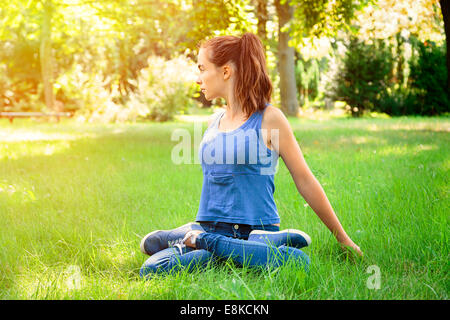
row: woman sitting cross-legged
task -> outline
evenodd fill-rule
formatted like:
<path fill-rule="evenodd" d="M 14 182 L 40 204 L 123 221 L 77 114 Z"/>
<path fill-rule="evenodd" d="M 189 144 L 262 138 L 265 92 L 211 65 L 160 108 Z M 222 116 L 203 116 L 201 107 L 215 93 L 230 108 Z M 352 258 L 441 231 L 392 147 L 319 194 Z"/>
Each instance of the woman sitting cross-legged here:
<path fill-rule="evenodd" d="M 203 171 L 203 183 L 196 223 L 190 223 L 172 230 L 151 232 L 141 240 L 141 251 L 152 256 L 143 264 L 140 273 L 142 277 L 159 272 L 167 272 L 205 266 L 210 261 L 232 259 L 236 264 L 254 267 L 276 267 L 293 260 L 307 271 L 310 259 L 301 249 L 312 242 L 306 233 L 295 229 L 279 230 L 280 220 L 273 196 L 274 190 L 274 177 L 280 155 L 290 172 L 299 192 L 344 248 L 351 248 L 361 255 L 361 251 L 345 232 L 333 210 L 321 186 L 308 167 L 288 121 L 281 110 L 270 105 L 272 87 L 267 71 L 262 43 L 254 34 L 246 33 L 241 38 L 233 36 L 222 36 L 210 39 L 201 45 L 198 56 L 199 75 L 197 81 L 208 101 L 222 96 L 227 102 L 226 108 L 213 115 L 203 136 L 198 153 Z"/>

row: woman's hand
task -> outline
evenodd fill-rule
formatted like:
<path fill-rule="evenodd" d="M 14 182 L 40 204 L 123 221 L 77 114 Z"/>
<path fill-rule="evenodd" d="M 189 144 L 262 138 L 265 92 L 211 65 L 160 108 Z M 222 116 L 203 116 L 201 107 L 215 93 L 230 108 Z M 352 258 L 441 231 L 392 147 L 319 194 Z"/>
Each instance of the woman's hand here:
<path fill-rule="evenodd" d="M 363 255 L 363 253 L 357 245 L 348 237 L 346 237 L 346 238 L 342 240 L 338 240 L 343 250 L 351 251 L 355 251 L 358 255 L 362 257 Z"/>
<path fill-rule="evenodd" d="M 198 235 L 204 232 L 205 231 L 197 230 L 192 230 L 188 232 L 187 232 L 183 240 L 183 243 L 187 246 L 195 249 L 196 247 L 196 239 Z"/>

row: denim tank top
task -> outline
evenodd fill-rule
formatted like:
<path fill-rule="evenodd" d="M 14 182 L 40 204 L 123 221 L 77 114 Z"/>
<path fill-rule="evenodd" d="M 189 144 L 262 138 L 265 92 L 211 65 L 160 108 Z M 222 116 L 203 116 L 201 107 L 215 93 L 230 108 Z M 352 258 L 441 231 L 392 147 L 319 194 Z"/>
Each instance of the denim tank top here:
<path fill-rule="evenodd" d="M 199 207 L 195 221 L 215 221 L 255 225 L 279 224 L 280 220 L 273 196 L 275 190 L 274 181 L 279 156 L 275 150 L 268 149 L 265 145 L 260 131 L 263 114 L 267 105 L 263 111 L 255 111 L 242 126 L 232 131 L 226 132 L 219 131 L 218 127 L 225 110 L 221 110 L 211 125 L 205 132 L 199 147 L 199 158 L 203 172 L 203 183 Z"/>

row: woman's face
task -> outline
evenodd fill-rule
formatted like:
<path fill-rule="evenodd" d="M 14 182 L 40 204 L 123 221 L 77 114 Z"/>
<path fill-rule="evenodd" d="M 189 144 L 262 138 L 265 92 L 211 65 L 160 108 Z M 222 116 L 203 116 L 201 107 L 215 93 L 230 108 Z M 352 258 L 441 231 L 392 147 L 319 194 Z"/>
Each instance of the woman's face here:
<path fill-rule="evenodd" d="M 208 58 L 207 49 L 201 48 L 198 55 L 198 64 L 199 74 L 195 83 L 199 84 L 202 91 L 206 99 L 206 100 L 210 101 L 216 98 L 220 97 L 224 97 L 224 79 L 223 74 L 220 70 L 220 68 L 215 66 Z"/>

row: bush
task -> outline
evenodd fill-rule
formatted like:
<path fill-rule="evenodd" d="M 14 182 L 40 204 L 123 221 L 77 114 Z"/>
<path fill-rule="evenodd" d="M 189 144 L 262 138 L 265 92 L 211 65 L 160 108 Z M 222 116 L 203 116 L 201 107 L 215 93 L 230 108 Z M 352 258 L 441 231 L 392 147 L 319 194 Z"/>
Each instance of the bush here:
<path fill-rule="evenodd" d="M 352 36 L 349 42 L 346 46 L 347 50 L 342 62 L 342 65 L 334 78 L 330 96 L 335 100 L 345 101 L 349 105 L 352 116 L 357 117 L 361 116 L 365 110 L 373 110 L 389 86 L 389 81 L 393 67 L 393 57 L 390 48 L 385 45 L 384 41 L 376 39 L 373 44 L 367 44 Z"/>
<path fill-rule="evenodd" d="M 381 98 L 375 106 L 374 111 L 385 113 L 389 115 L 396 116 L 405 115 L 412 110 L 410 107 L 417 104 L 416 98 L 410 88 L 405 88 L 400 86 L 396 86 L 398 87 L 389 88 L 384 92 L 382 93 Z"/>
<path fill-rule="evenodd" d="M 445 47 L 437 47 L 434 43 L 427 41 L 423 43 L 411 37 L 410 41 L 413 45 L 413 52 L 418 52 L 410 58 L 409 63 L 411 69 L 408 81 L 408 87 L 403 87 L 399 86 L 390 88 L 383 93 L 379 103 L 375 106 L 375 110 L 395 116 L 406 115 L 436 115 L 448 112 L 449 99 L 446 90 L 447 77 L 446 60 L 446 51 Z"/>
<path fill-rule="evenodd" d="M 426 41 L 423 43 L 413 38 L 412 42 L 414 47 L 418 49 L 418 56 L 412 56 L 410 64 L 411 70 L 409 80 L 409 84 L 415 98 L 415 102 L 408 107 L 407 114 L 432 115 L 437 115 L 449 111 L 449 98 L 446 85 L 447 81 L 446 54 L 446 46 L 438 47 L 434 42 Z"/>
<path fill-rule="evenodd" d="M 9 41 L 0 41 L 0 111 L 39 111 L 45 107 L 41 88 L 41 78 L 39 57 L 37 53 L 39 52 L 39 41 L 29 41 L 22 38 L 20 41 L 12 43 Z"/>
<path fill-rule="evenodd" d="M 92 82 L 92 84 L 99 84 L 89 88 L 85 99 L 90 100 L 95 97 L 96 101 L 89 101 L 86 106 L 80 113 L 85 112 L 84 118 L 88 118 L 92 122 L 119 122 L 143 120 L 164 121 L 171 120 L 177 112 L 184 112 L 190 107 L 197 104 L 192 98 L 196 91 L 198 86 L 195 82 L 195 64 L 181 56 L 171 60 L 166 60 L 160 57 L 152 56 L 148 60 L 149 67 L 141 70 L 136 83 L 137 90 L 125 96 L 121 96 L 119 92 L 115 91 L 111 92 L 103 88 L 101 81 Z M 93 97 L 91 93 L 95 93 Z"/>
<path fill-rule="evenodd" d="M 138 115 L 142 118 L 158 121 L 164 121 L 171 120 L 176 112 L 184 112 L 197 103 L 191 98 L 195 95 L 198 86 L 195 82 L 195 64 L 189 61 L 185 57 L 180 57 L 167 61 L 160 57 L 155 56 L 148 59 L 149 68 L 142 70 L 138 85 L 138 94 L 132 94 L 129 105 L 130 106 L 136 105 L 141 111 Z"/>
<path fill-rule="evenodd" d="M 316 59 L 312 59 L 305 61 L 302 57 L 296 61 L 295 73 L 296 83 L 299 95 L 298 99 L 302 105 L 308 100 L 314 100 L 318 95 L 319 84 L 320 78 L 320 68 L 319 63 L 326 59 L 319 61 Z"/>

